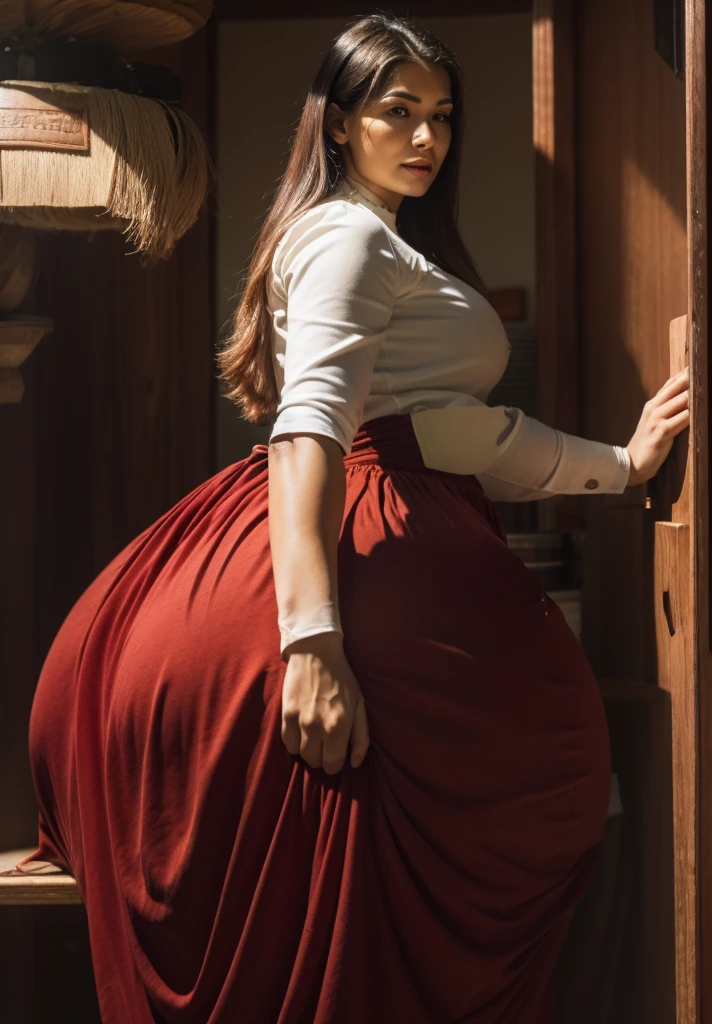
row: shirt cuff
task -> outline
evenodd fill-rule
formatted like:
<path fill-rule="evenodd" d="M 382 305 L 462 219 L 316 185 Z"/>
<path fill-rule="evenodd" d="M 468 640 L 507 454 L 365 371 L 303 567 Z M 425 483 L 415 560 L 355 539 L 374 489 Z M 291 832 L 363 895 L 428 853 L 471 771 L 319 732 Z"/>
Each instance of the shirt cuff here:
<path fill-rule="evenodd" d="M 286 409 L 278 415 L 273 425 L 269 438 L 270 443 L 285 434 L 300 433 L 312 433 L 331 438 L 339 444 L 346 454 L 350 452 L 352 441 L 347 440 L 343 429 L 339 429 L 339 425 L 329 416 L 311 408 L 297 407 Z"/>
<path fill-rule="evenodd" d="M 622 493 L 628 484 L 631 466 L 629 453 L 625 447 L 589 440 L 559 431 L 562 444 L 561 455 L 556 469 L 544 485 L 545 489 L 557 494 Z"/>
<path fill-rule="evenodd" d="M 296 641 L 317 634 L 327 632 L 336 632 L 343 636 L 339 613 L 333 602 L 325 602 L 307 613 L 302 610 L 291 615 L 278 615 L 278 625 L 280 632 L 280 653 L 285 661 L 286 648 Z"/>

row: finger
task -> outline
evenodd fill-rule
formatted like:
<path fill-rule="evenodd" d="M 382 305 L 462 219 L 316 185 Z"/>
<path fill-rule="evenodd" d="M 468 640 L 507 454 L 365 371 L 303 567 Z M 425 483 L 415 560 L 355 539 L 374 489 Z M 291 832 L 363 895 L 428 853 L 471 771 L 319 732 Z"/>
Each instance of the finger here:
<path fill-rule="evenodd" d="M 354 719 L 351 732 L 351 763 L 352 767 L 359 767 L 364 760 L 370 744 L 370 737 L 365 706 L 363 698 L 360 698 L 355 709 Z"/>
<path fill-rule="evenodd" d="M 298 716 L 288 715 L 282 715 L 281 737 L 286 747 L 290 754 L 295 755 L 299 754 L 301 742 L 301 732 L 298 719 Z"/>
<path fill-rule="evenodd" d="M 300 753 L 302 757 L 311 768 L 318 768 L 322 767 L 322 742 L 308 735 L 302 731 L 302 740 L 300 749 Z"/>
<path fill-rule="evenodd" d="M 689 409 L 685 409 L 676 416 L 669 418 L 666 425 L 668 430 L 672 435 L 677 435 L 690 425 L 690 413 Z"/>
<path fill-rule="evenodd" d="M 689 367 L 685 367 L 684 370 L 670 378 L 666 382 L 658 392 L 658 396 L 663 400 L 689 387 Z"/>
<path fill-rule="evenodd" d="M 346 759 L 348 740 L 348 734 L 345 730 L 341 729 L 328 734 L 323 744 L 322 759 L 322 766 L 325 772 L 330 775 L 335 774 L 342 770 Z"/>
<path fill-rule="evenodd" d="M 666 418 L 689 406 L 689 391 L 685 390 L 669 399 L 660 406 L 660 413 Z"/>

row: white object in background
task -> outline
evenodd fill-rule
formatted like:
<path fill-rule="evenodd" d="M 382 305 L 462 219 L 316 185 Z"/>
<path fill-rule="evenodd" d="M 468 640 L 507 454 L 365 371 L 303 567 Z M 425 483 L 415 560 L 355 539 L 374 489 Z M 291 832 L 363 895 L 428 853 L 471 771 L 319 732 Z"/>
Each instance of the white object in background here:
<path fill-rule="evenodd" d="M 623 807 L 620 794 L 619 778 L 616 773 L 612 773 L 611 780 L 611 789 L 608 812 L 608 817 L 614 817 L 623 814 Z"/>
<path fill-rule="evenodd" d="M 549 597 L 560 607 L 569 626 L 579 641 L 581 641 L 581 589 L 573 589 L 571 590 L 557 590 L 547 591 Z"/>

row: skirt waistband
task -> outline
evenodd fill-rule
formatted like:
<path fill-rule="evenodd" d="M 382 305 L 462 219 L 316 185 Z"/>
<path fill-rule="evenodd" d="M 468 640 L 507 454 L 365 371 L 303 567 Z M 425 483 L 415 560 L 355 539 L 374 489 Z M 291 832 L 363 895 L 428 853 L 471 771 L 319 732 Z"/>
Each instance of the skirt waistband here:
<path fill-rule="evenodd" d="M 362 423 L 353 439 L 351 450 L 343 459 L 345 466 L 364 464 L 377 464 L 386 468 L 407 470 L 433 476 L 450 478 L 469 484 L 484 494 L 482 486 L 475 475 L 454 474 L 425 466 L 410 415 L 404 414 L 392 414 L 371 419 Z M 263 455 L 268 452 L 268 445 L 255 445 L 252 451 Z"/>
<path fill-rule="evenodd" d="M 410 415 L 402 414 L 392 414 L 368 420 L 362 423 L 354 437 L 350 453 L 344 456 L 344 462 L 346 466 L 370 463 L 377 463 L 385 467 L 441 475 L 441 471 L 435 470 L 425 466 Z"/>

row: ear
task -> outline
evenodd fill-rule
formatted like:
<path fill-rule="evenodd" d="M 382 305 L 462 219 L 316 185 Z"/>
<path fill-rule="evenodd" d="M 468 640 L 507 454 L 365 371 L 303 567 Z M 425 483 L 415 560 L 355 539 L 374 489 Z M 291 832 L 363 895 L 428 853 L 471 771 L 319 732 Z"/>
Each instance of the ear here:
<path fill-rule="evenodd" d="M 345 144 L 348 140 L 348 132 L 346 124 L 346 116 L 336 103 L 332 102 L 328 107 L 325 114 L 324 125 L 325 129 L 338 144 Z"/>

